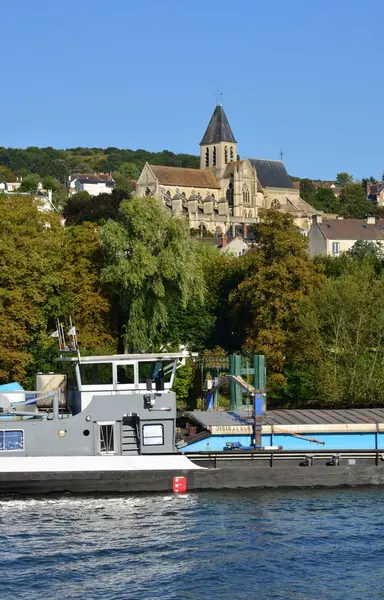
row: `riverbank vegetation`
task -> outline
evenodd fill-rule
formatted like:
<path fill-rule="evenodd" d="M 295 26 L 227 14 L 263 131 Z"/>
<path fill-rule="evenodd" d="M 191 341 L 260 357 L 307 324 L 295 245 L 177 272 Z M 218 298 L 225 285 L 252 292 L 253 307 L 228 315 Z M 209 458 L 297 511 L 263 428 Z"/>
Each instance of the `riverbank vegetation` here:
<path fill-rule="evenodd" d="M 357 243 L 351 251 L 337 258 L 309 258 L 307 240 L 294 225 L 290 216 L 273 210 L 264 212 L 261 223 L 255 226 L 255 248 L 240 257 L 230 256 L 201 240 L 190 237 L 185 219 L 171 215 L 155 198 L 132 198 L 127 191 L 115 193 L 111 205 L 96 205 L 95 199 L 83 197 L 68 210 L 66 227 L 62 226 L 57 214 L 40 212 L 31 196 L 0 196 L 0 383 L 17 380 L 32 388 L 35 371 L 56 369 L 54 359 L 58 355 L 57 340 L 49 336 L 55 329 L 55 318 L 75 319 L 82 353 L 145 352 L 177 349 L 181 343 L 196 352 L 217 350 L 222 353 L 265 354 L 268 373 L 269 405 L 283 407 L 357 407 L 378 405 L 384 403 L 384 310 L 381 300 L 384 294 L 384 257 L 380 247 L 369 243 Z M 185 400 L 192 384 L 193 370 L 189 365 L 178 384 L 180 397 Z"/>

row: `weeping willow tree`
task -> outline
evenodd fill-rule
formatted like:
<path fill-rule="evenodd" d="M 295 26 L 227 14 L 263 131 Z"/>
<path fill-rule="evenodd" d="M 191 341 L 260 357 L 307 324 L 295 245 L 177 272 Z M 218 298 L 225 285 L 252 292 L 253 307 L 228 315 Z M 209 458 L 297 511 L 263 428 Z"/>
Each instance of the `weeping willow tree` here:
<path fill-rule="evenodd" d="M 102 272 L 102 280 L 113 287 L 117 301 L 117 309 L 120 316 L 120 330 L 126 352 L 135 352 L 156 351 L 162 344 L 172 342 L 167 334 L 171 303 L 180 303 L 184 308 L 193 297 L 203 300 L 205 289 L 203 272 L 196 249 L 196 242 L 190 239 L 187 223 L 183 217 L 174 216 L 155 198 L 134 198 L 121 203 L 118 221 L 107 221 L 101 232 L 101 242 L 105 257 L 105 266 Z"/>

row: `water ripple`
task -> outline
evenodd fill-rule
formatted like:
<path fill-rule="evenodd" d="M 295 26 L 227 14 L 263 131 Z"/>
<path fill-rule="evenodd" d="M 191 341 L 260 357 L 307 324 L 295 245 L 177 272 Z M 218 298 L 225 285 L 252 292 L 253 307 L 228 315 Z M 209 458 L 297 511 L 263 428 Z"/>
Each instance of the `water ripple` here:
<path fill-rule="evenodd" d="M 65 496 L 59 498 L 29 499 L 10 498 L 0 500 L 0 543 L 2 551 L 0 564 L 1 600 L 39 600 L 43 598 L 66 600 L 160 600 L 256 600 L 381 600 L 384 596 L 384 578 L 382 566 L 384 557 L 384 494 L 380 488 L 345 490 L 245 491 L 205 492 L 178 496 L 168 495 L 100 496 L 89 497 Z"/>

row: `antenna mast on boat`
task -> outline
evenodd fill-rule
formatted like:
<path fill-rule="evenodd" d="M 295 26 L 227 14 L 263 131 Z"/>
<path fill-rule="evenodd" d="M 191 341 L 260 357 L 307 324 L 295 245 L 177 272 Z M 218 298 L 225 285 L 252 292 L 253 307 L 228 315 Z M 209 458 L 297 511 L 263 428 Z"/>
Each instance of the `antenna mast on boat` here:
<path fill-rule="evenodd" d="M 72 321 L 71 316 L 69 319 L 69 329 L 67 333 L 69 339 L 68 343 L 66 340 L 65 331 L 63 323 L 57 318 L 56 323 L 57 331 L 55 337 L 58 337 L 60 352 L 60 356 L 64 353 L 71 353 L 76 352 L 80 359 L 80 354 L 78 346 L 77 335 L 76 328 Z"/>

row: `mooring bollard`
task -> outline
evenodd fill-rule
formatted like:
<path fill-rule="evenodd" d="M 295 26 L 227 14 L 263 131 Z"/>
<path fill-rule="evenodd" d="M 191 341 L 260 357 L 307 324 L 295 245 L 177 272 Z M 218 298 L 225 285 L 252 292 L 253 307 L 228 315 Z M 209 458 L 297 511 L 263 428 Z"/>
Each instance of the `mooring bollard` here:
<path fill-rule="evenodd" d="M 184 493 L 186 492 L 187 484 L 186 478 L 185 476 L 182 476 L 178 477 L 174 477 L 173 480 L 173 492 L 176 493 Z"/>

